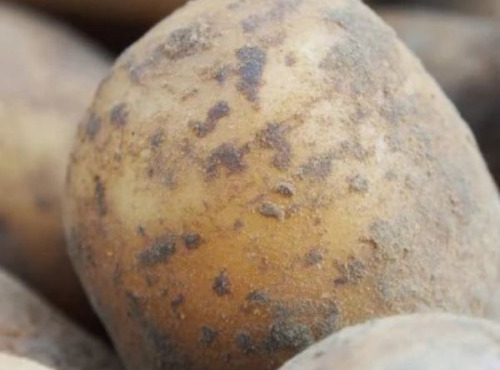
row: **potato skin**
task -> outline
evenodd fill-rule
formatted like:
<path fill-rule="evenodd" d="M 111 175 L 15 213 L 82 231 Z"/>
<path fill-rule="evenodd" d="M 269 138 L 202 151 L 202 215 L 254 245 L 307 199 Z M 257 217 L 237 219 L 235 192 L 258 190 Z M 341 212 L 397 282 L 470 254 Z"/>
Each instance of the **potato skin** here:
<path fill-rule="evenodd" d="M 405 316 L 398 316 L 375 320 L 345 329 L 312 346 L 282 366 L 279 370 L 366 370 L 387 369 L 396 370 L 415 369 L 438 370 L 487 370 L 500 368 L 500 360 L 498 356 L 500 348 L 500 327 L 497 323 L 481 319 L 434 313 L 435 314 L 417 314 Z"/>
<path fill-rule="evenodd" d="M 500 209 L 497 193 L 470 131 L 445 96 L 389 27 L 357 0 L 282 0 L 242 2 L 207 0 L 190 3 L 148 33 L 118 60 L 110 77 L 101 86 L 78 137 L 72 157 L 64 206 L 69 253 L 128 369 L 273 369 L 309 344 L 342 327 L 384 315 L 432 309 L 483 315 L 498 274 Z"/>
<path fill-rule="evenodd" d="M 47 366 L 67 370 L 119 370 L 121 367 L 115 355 L 103 344 L 63 317 L 61 313 L 51 307 L 42 299 L 6 272 L 0 270 L 0 294 L 2 298 L 0 302 L 0 352 L 6 353 L 31 359 Z"/>
<path fill-rule="evenodd" d="M 108 0 L 104 1 L 96 0 L 88 0 L 84 1 L 76 0 L 21 0 L 20 2 L 36 6 L 36 7 L 64 14 L 65 15 L 75 16 L 88 21 L 103 21 L 105 20 L 135 24 L 151 24 L 161 19 L 178 7 L 184 4 L 188 0 Z"/>
<path fill-rule="evenodd" d="M 0 264 L 28 282 L 74 318 L 87 325 L 96 326 L 97 321 L 86 299 L 67 255 L 61 218 L 60 200 L 63 190 L 66 166 L 78 123 L 100 80 L 105 74 L 109 65 L 106 57 L 64 28 L 50 21 L 12 6 L 0 4 Z"/>
<path fill-rule="evenodd" d="M 436 79 L 446 93 L 455 104 L 466 121 L 471 126 L 488 165 L 498 184 L 500 184 L 500 150 L 498 146 L 500 139 L 500 106 L 497 101 L 500 94 L 500 24 L 495 20 L 421 9 L 402 8 L 381 8 L 377 11 L 387 23 L 392 26 L 403 40 L 422 61 L 424 65 Z"/>

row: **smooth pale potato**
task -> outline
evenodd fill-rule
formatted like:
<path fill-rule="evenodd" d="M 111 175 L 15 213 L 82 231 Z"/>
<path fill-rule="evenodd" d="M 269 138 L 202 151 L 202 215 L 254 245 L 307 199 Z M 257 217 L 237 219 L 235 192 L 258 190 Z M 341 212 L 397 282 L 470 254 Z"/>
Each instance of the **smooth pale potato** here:
<path fill-rule="evenodd" d="M 61 313 L 51 307 L 42 299 L 7 273 L 0 271 L 0 351 L 14 355 L 31 359 L 47 366 L 63 370 L 117 370 L 121 368 L 117 359 L 105 345 L 86 333 L 63 317 Z"/>
<path fill-rule="evenodd" d="M 28 360 L 23 358 L 5 354 L 0 352 L 0 369 L 3 370 L 54 370 L 34 362 Z"/>
<path fill-rule="evenodd" d="M 99 0 L 16 0 L 19 2 L 30 4 L 46 10 L 54 11 L 79 17 L 88 21 L 103 20 L 127 22 L 128 23 L 151 23 L 159 20 L 187 1 L 188 0 L 107 0 L 103 1 Z"/>
<path fill-rule="evenodd" d="M 96 321 L 80 286 L 67 255 L 62 227 L 60 200 L 63 190 L 67 161 L 78 123 L 91 99 L 100 80 L 108 70 L 108 59 L 90 45 L 63 27 L 53 22 L 17 8 L 1 4 L 0 9 L 0 264 L 24 279 L 73 317 L 90 325 L 95 325 Z"/>
<path fill-rule="evenodd" d="M 190 3 L 152 30 L 118 59 L 110 77 L 102 84 L 80 130 L 70 164 L 64 212 L 69 251 L 78 272 L 129 370 L 148 369 L 274 369 L 306 346 L 343 327 L 384 315 L 433 309 L 480 315 L 486 314 L 489 297 L 496 286 L 500 253 L 500 206 L 495 187 L 471 133 L 450 102 L 389 27 L 357 0 L 262 0 L 242 2 L 207 0 Z"/>
<path fill-rule="evenodd" d="M 398 316 L 376 320 L 345 329 L 312 346 L 284 365 L 280 370 L 408 370 L 500 370 L 500 325 L 490 321 L 447 314 L 417 314 L 406 316 Z"/>
<path fill-rule="evenodd" d="M 419 10 L 408 8 L 382 8 L 378 10 L 383 19 L 392 26 L 407 45 L 414 51 L 458 108 L 462 115 L 471 127 L 488 164 L 498 184 L 500 184 L 500 105 L 498 101 L 500 94 L 500 23 L 495 20 L 428 10 Z"/>

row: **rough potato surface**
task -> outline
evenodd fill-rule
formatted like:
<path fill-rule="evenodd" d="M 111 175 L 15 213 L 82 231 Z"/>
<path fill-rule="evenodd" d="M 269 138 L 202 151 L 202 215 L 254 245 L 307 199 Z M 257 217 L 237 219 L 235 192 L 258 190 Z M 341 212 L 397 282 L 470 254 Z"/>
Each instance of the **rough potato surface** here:
<path fill-rule="evenodd" d="M 378 10 L 383 19 L 392 26 L 403 40 L 417 55 L 428 70 L 436 79 L 446 93 L 454 103 L 475 134 L 482 152 L 498 184 L 500 184 L 500 107 L 498 100 L 500 93 L 500 24 L 497 20 L 428 10 L 418 10 L 407 8 L 382 8 Z"/>
<path fill-rule="evenodd" d="M 128 369 L 275 369 L 292 355 L 337 329 L 375 317 L 404 312 L 439 310 L 484 315 L 498 273 L 500 208 L 497 193 L 469 129 L 416 59 L 385 24 L 358 0 L 278 0 L 236 1 L 210 0 L 189 3 L 155 28 L 119 58 L 110 77 L 102 85 L 79 131 L 67 179 L 66 228 L 71 257 Z"/>
<path fill-rule="evenodd" d="M 443 314 L 418 314 L 406 316 L 398 316 L 370 321 L 366 323 L 345 329 L 312 346 L 284 365 L 280 370 L 384 370 L 388 369 L 395 370 L 421 369 L 430 370 L 489 370 L 500 369 L 500 325 L 486 320 Z"/>
<path fill-rule="evenodd" d="M 8 274 L 0 271 L 0 351 L 14 355 L 31 359 L 45 365 L 63 370 L 120 370 L 121 366 L 115 356 L 100 342 L 78 328 L 40 298 Z M 18 369 L 5 367 L 0 367 L 2 369 Z"/>
<path fill-rule="evenodd" d="M 78 124 L 100 80 L 106 73 L 108 66 L 106 58 L 66 29 L 43 18 L 2 3 L 0 9 L 0 264 L 27 281 L 67 313 L 81 322 L 92 325 L 96 322 L 67 256 L 61 219 L 61 203 L 67 162 Z"/>

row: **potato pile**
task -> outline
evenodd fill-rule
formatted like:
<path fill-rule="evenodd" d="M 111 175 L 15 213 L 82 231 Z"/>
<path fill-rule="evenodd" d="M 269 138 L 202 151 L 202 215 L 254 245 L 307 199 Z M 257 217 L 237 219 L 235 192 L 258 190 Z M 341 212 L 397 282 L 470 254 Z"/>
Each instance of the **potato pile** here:
<path fill-rule="evenodd" d="M 442 11 L 368 7 L 359 0 L 219 0 L 140 2 L 136 0 L 99 2 L 26 0 L 72 24 L 80 16 L 96 40 L 104 45 L 127 29 L 147 26 L 178 8 L 134 43 L 131 39 L 110 70 L 106 54 L 54 21 L 11 6 L 0 5 L 0 89 L 0 195 L 0 264 L 38 291 L 33 293 L 0 270 L 0 351 L 36 361 L 55 369 L 121 369 L 116 357 L 107 346 L 84 332 L 93 329 L 88 301 L 101 320 L 125 370 L 329 369 L 369 370 L 386 369 L 498 369 L 500 301 L 500 198 L 490 170 L 500 179 L 498 87 L 500 80 L 498 25 L 490 17 L 450 15 Z M 61 306 L 74 322 L 69 322 L 49 305 Z M 111 41 L 110 52 L 122 47 Z M 22 361 L 0 356 L 0 361 Z"/>

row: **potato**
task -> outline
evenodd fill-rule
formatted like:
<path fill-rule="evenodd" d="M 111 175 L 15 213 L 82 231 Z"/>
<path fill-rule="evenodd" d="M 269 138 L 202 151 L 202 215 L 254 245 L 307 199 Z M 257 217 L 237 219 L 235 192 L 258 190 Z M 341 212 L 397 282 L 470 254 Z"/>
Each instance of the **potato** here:
<path fill-rule="evenodd" d="M 486 320 L 443 314 L 415 314 L 417 315 L 399 316 L 376 320 L 345 329 L 312 346 L 279 369 L 282 370 L 380 370 L 384 369 L 399 370 L 415 369 L 436 370 L 487 370 L 500 369 L 500 325 Z"/>
<path fill-rule="evenodd" d="M 496 282 L 500 252 L 500 204 L 494 185 L 470 131 L 445 96 L 391 29 L 358 0 L 262 0 L 230 3 L 222 0 L 205 0 L 190 3 L 153 29 L 119 58 L 110 77 L 102 85 L 79 131 L 70 166 L 64 210 L 70 257 L 129 369 L 274 369 L 309 344 L 342 327 L 384 315 L 432 309 L 483 315 Z"/>
<path fill-rule="evenodd" d="M 52 370 L 35 362 L 27 360 L 23 358 L 0 353 L 0 369 L 21 370 Z"/>
<path fill-rule="evenodd" d="M 100 80 L 108 70 L 108 60 L 85 41 L 53 22 L 2 3 L 0 9 L 0 264 L 24 279 L 43 293 L 53 302 L 80 321 L 95 325 L 95 319 L 67 256 L 62 225 L 60 200 L 63 190 L 66 165 L 78 123 Z"/>
<path fill-rule="evenodd" d="M 500 23 L 479 17 L 464 16 L 435 11 L 418 10 L 407 8 L 381 8 L 380 15 L 396 30 L 398 34 L 417 55 L 456 105 L 465 119 L 470 125 L 477 138 L 481 149 L 498 184 L 500 184 L 500 150 L 498 146 L 500 142 L 500 107 L 497 100 L 500 95 Z"/>
<path fill-rule="evenodd" d="M 87 21 L 94 20 L 106 20 L 133 23 L 146 23 L 150 24 L 158 20 L 186 2 L 188 0 L 108 0 L 104 1 L 96 0 L 88 0 L 84 1 L 78 0 L 22 0 L 22 2 L 47 10 L 53 11 L 67 15 L 76 16 Z"/>
<path fill-rule="evenodd" d="M 0 333 L 0 351 L 27 358 L 48 366 L 63 370 L 119 370 L 120 366 L 117 359 L 103 344 L 84 332 L 66 319 L 57 311 L 51 307 L 42 299 L 8 274 L 0 271 Z"/>

